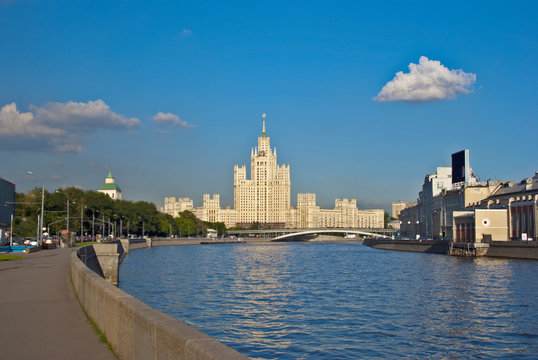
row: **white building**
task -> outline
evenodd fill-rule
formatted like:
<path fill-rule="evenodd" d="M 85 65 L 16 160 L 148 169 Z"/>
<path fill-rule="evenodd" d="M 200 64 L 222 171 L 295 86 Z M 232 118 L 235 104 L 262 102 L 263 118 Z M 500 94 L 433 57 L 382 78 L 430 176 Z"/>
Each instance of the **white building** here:
<path fill-rule="evenodd" d="M 288 216 L 288 220 L 287 225 L 292 228 L 314 228 L 320 226 L 320 207 L 316 205 L 316 194 L 312 193 L 305 193 L 303 194 L 297 194 L 297 208 L 294 214 L 290 211 Z M 292 220 L 295 215 L 295 221 Z"/>
<path fill-rule="evenodd" d="M 265 114 L 263 114 L 263 122 L 262 133 L 258 140 L 258 146 L 251 150 L 251 158 L 250 175 L 251 179 L 247 179 L 246 166 L 234 165 L 234 208 L 236 212 L 236 219 L 238 224 L 243 226 L 257 222 L 268 227 L 284 227 L 290 206 L 290 170 L 289 165 L 277 165 L 276 147 L 272 152 L 270 145 L 270 140 L 265 131 Z"/>
<path fill-rule="evenodd" d="M 197 208 L 195 213 L 200 220 L 210 222 L 220 222 L 220 218 L 219 214 L 220 208 L 220 194 L 213 194 L 213 197 L 209 194 L 203 194 L 203 206 Z"/>
<path fill-rule="evenodd" d="M 421 212 L 419 219 L 418 219 L 420 231 L 423 237 L 431 238 L 433 225 L 432 222 L 432 214 L 434 197 L 438 196 L 444 190 L 449 190 L 453 189 L 452 178 L 452 167 L 437 167 L 435 174 L 426 175 L 422 186 L 422 190 L 419 194 L 419 201 Z"/>
<path fill-rule="evenodd" d="M 379 229 L 384 228 L 384 209 L 368 209 L 366 210 L 358 210 L 357 215 L 358 222 L 356 227 L 363 228 L 368 228 Z"/>
<path fill-rule="evenodd" d="M 208 194 L 203 194 L 203 206 L 196 208 L 193 212 L 200 220 L 208 222 L 220 222 L 224 223 L 227 228 L 234 227 L 236 224 L 236 212 L 228 207 L 225 209 L 221 209 L 220 204 L 220 194 L 214 194 L 212 195 Z"/>
<path fill-rule="evenodd" d="M 112 176 L 110 168 L 109 171 L 108 175 L 105 179 L 105 183 L 101 185 L 99 189 L 98 190 L 99 193 L 103 193 L 115 200 L 121 200 L 122 196 L 122 193 L 120 188 L 115 182 L 115 178 Z"/>
<path fill-rule="evenodd" d="M 250 179 L 248 179 L 246 166 L 234 165 L 234 209 L 221 209 L 219 194 L 203 194 L 203 206 L 192 210 L 192 200 L 185 198 L 175 202 L 175 198 L 165 198 L 163 211 L 176 217 L 182 210 L 191 210 L 200 220 L 210 222 L 223 222 L 228 228 L 237 226 L 248 227 L 254 223 L 259 223 L 263 228 L 384 228 L 384 211 L 379 209 L 367 210 L 357 210 L 357 199 L 336 199 L 334 209 L 322 209 L 316 205 L 316 194 L 306 193 L 297 195 L 297 209 L 290 207 L 290 170 L 289 165 L 278 165 L 276 151 L 270 147 L 270 138 L 266 135 L 265 126 L 265 114 L 263 114 L 262 134 L 258 139 L 258 146 L 251 149 Z"/>
<path fill-rule="evenodd" d="M 384 228 L 384 210 L 380 209 L 360 210 L 357 209 L 357 203 L 356 199 L 336 199 L 334 209 L 322 209 L 316 205 L 316 195 L 311 193 L 297 194 L 297 209 L 290 209 L 286 225 L 289 228 Z"/>
<path fill-rule="evenodd" d="M 399 201 L 392 203 L 392 218 L 397 219 L 399 219 L 401 211 L 412 206 L 414 206 L 418 203 L 414 202 L 406 202 L 399 200 Z"/>
<path fill-rule="evenodd" d="M 193 208 L 193 201 L 188 198 L 180 198 L 176 201 L 176 197 L 166 197 L 164 200 L 164 204 L 163 209 L 162 207 L 160 211 L 173 217 L 177 217 L 182 212 L 187 210 L 192 212 Z"/>

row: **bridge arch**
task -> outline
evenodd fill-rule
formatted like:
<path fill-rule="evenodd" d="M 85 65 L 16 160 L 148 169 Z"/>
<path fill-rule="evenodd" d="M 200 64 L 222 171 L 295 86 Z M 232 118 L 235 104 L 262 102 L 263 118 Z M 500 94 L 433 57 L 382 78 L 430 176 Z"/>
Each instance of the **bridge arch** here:
<path fill-rule="evenodd" d="M 321 233 L 326 234 L 326 233 L 341 234 L 353 234 L 371 236 L 376 237 L 391 238 L 388 236 L 371 232 L 367 232 L 362 230 L 352 229 L 315 229 L 313 230 L 307 230 L 303 231 L 293 232 L 275 237 L 270 241 L 281 241 L 286 239 L 304 235 L 309 235 Z"/>

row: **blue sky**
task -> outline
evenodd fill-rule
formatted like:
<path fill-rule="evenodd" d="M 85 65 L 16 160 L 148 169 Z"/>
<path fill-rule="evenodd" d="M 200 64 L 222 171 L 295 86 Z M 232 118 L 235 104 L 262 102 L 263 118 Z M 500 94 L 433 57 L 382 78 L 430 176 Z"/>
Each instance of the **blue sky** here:
<path fill-rule="evenodd" d="M 481 179 L 515 179 L 533 176 L 538 167 L 536 144 L 538 83 L 538 3 L 534 1 L 459 1 L 445 2 L 417 1 L 158 1 L 0 1 L 0 154 L 2 161 L 0 176 L 16 183 L 19 192 L 41 185 L 42 180 L 49 191 L 65 185 L 97 190 L 110 167 L 126 199 L 159 202 L 166 196 L 189 197 L 200 205 L 202 193 L 220 193 L 222 206 L 233 206 L 233 164 L 249 164 L 250 151 L 261 131 L 261 113 L 267 113 L 267 132 L 277 150 L 279 163 L 291 164 L 292 205 L 298 192 L 316 192 L 319 206 L 332 207 L 336 197 L 357 198 L 360 208 L 385 207 L 397 200 L 415 201 L 425 175 L 434 172 L 437 166 L 450 166 L 450 153 L 469 148 L 472 168 Z M 42 177 L 24 175 L 29 170 Z"/>

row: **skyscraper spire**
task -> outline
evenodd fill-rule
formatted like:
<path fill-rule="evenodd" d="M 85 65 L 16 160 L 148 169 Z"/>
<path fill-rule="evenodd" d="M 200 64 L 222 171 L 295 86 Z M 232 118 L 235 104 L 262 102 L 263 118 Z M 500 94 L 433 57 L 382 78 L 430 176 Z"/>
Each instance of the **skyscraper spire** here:
<path fill-rule="evenodd" d="M 265 122 L 266 114 L 264 113 L 262 114 L 263 122 L 262 135 L 265 135 L 266 131 L 265 130 Z"/>

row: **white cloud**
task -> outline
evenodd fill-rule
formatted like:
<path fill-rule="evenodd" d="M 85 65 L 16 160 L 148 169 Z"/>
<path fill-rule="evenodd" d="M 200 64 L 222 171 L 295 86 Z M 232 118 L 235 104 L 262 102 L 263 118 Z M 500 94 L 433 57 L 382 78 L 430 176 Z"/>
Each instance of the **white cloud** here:
<path fill-rule="evenodd" d="M 22 112 L 18 111 L 15 103 L 7 104 L 0 109 L 0 149 L 16 150 L 70 152 L 77 152 L 84 151 L 82 144 L 90 140 L 93 134 L 102 129 L 127 129 L 141 125 L 140 119 L 129 118 L 111 111 L 109 106 L 102 100 L 86 102 L 48 103 L 41 107 L 30 105 L 30 112 Z"/>
<path fill-rule="evenodd" d="M 180 33 L 181 36 L 183 37 L 187 37 L 191 35 L 192 35 L 192 31 L 189 29 L 183 29 Z"/>
<path fill-rule="evenodd" d="M 476 82 L 476 74 L 463 72 L 461 69 L 455 70 L 450 70 L 438 61 L 434 60 L 429 60 L 426 56 L 421 56 L 419 60 L 419 64 L 409 63 L 409 73 L 398 72 L 394 78 L 386 84 L 374 99 L 375 101 L 386 102 L 394 101 L 417 102 L 423 102 L 444 100 L 456 98 L 459 94 L 468 94 L 471 90 L 471 86 Z"/>
<path fill-rule="evenodd" d="M 59 103 L 51 102 L 42 107 L 31 106 L 30 108 L 35 112 L 36 116 L 46 123 L 62 125 L 63 126 L 78 128 L 129 128 L 142 125 L 140 120 L 135 118 L 129 118 L 111 111 L 109 106 L 103 101 L 99 99 L 95 101 L 83 102 L 75 102 Z"/>
<path fill-rule="evenodd" d="M 171 113 L 167 113 L 159 112 L 154 116 L 153 115 L 152 120 L 157 124 L 161 126 L 182 127 L 193 127 L 193 125 L 189 124 L 186 122 L 181 120 L 177 115 Z"/>
<path fill-rule="evenodd" d="M 15 102 L 3 106 L 0 110 L 0 137 L 24 136 L 25 137 L 52 136 L 59 136 L 65 134 L 65 131 L 61 129 L 50 127 L 41 123 L 31 112 L 22 113 L 18 111 Z"/>

